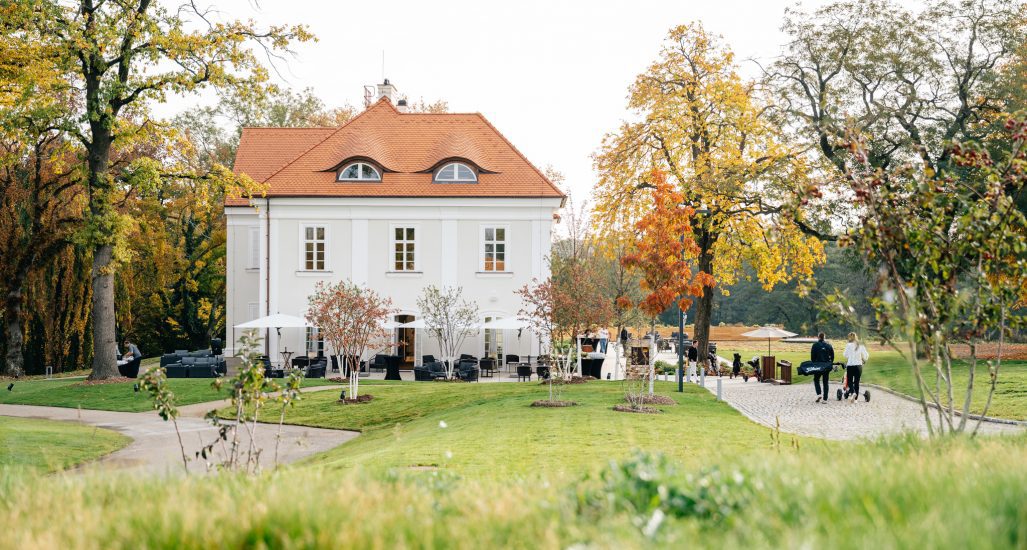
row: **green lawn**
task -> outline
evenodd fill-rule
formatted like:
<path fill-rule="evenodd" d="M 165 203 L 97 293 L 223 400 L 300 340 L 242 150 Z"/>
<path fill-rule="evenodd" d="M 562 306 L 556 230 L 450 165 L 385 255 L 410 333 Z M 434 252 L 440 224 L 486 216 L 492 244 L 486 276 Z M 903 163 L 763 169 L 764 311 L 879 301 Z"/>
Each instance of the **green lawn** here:
<path fill-rule="evenodd" d="M 1000 369 L 992 404 L 988 411 L 989 416 L 1021 420 L 1027 420 L 1027 361 L 1003 361 Z M 879 353 L 868 362 L 861 380 L 882 385 L 912 396 L 919 396 L 911 367 L 895 352 Z M 975 384 L 971 405 L 971 412 L 979 413 L 983 411 L 989 389 L 988 366 L 984 363 L 979 363 L 976 371 Z M 957 408 L 961 409 L 965 396 L 969 370 L 965 363 L 959 362 L 953 369 L 954 395 Z M 937 377 L 931 365 L 923 365 L 925 378 L 933 384 Z"/>
<path fill-rule="evenodd" d="M 0 416 L 0 468 L 7 467 L 22 468 L 42 472 L 64 469 L 98 458 L 121 448 L 130 443 L 130 438 L 113 431 L 79 424 L 36 419 L 15 418 Z"/>
<path fill-rule="evenodd" d="M 958 439 L 932 442 L 901 438 L 850 446 L 841 454 L 837 448 L 783 448 L 762 454 L 760 460 L 733 460 L 731 456 L 703 455 L 722 466 L 708 470 L 637 457 L 600 473 L 561 480 L 515 479 L 461 479 L 439 473 L 377 476 L 325 468 L 290 468 L 254 477 L 232 475 L 198 476 L 153 480 L 102 472 L 61 478 L 0 472 L 0 521 L 5 533 L 0 548 L 74 548 L 519 548 L 535 550 L 575 548 L 829 548 L 833 549 L 892 548 L 986 549 L 1023 548 L 1027 543 L 1027 468 L 1027 437 Z"/>
<path fill-rule="evenodd" d="M 5 384 L 0 390 L 0 403 L 37 405 L 130 412 L 146 411 L 152 409 L 152 403 L 146 393 L 134 391 L 135 382 L 127 382 L 84 386 L 83 379 L 71 379 L 63 378 L 51 380 L 42 379 L 15 381 L 13 389 L 8 391 Z M 211 387 L 212 379 L 168 379 L 168 385 L 175 394 L 178 405 L 184 405 L 226 399 L 227 395 L 223 390 L 220 394 Z M 306 379 L 303 385 L 308 386 L 334 384 L 323 379 Z"/>
<path fill-rule="evenodd" d="M 362 393 L 375 396 L 369 404 L 339 405 L 334 391 L 309 394 L 288 413 L 286 422 L 311 426 L 361 430 L 362 436 L 314 459 L 314 463 L 343 468 L 358 466 L 378 471 L 437 467 L 472 477 L 485 478 L 521 475 L 580 473 L 606 464 L 610 459 L 623 457 L 636 448 L 664 452 L 690 466 L 746 460 L 754 453 L 765 452 L 771 444 L 770 430 L 753 423 L 703 389 L 688 385 L 684 394 L 673 393 L 673 383 L 658 383 L 658 393 L 674 397 L 678 404 L 660 407 L 663 413 L 655 415 L 615 412 L 611 407 L 623 402 L 624 383 L 595 381 L 587 384 L 566 386 L 562 398 L 578 402 L 579 406 L 555 409 L 529 407 L 534 400 L 547 398 L 548 387 L 533 383 L 446 384 L 434 383 L 362 384 Z M 826 446 L 830 444 L 802 439 L 801 445 Z M 793 437 L 783 436 L 786 445 Z"/>

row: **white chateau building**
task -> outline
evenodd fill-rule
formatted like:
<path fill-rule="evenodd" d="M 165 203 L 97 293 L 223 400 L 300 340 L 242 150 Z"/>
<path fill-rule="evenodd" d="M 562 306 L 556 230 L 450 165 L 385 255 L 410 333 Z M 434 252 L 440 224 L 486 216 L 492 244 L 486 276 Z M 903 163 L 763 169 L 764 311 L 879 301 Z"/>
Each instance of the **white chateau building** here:
<path fill-rule="evenodd" d="M 232 355 L 241 331 L 233 326 L 274 312 L 304 317 L 309 297 L 318 281 L 352 280 L 391 298 L 400 323 L 418 319 L 417 300 L 425 286 L 462 287 L 465 298 L 477 302 L 483 321 L 514 316 L 523 306 L 515 291 L 534 279 L 543 280 L 549 275 L 548 261 L 554 215 L 564 200 L 564 195 L 480 114 L 446 114 L 408 113 L 403 101 L 395 101 L 395 87 L 386 82 L 378 86 L 378 100 L 340 128 L 244 128 L 233 169 L 267 185 L 266 197 L 227 201 L 227 251 L 226 354 Z M 537 352 L 537 345 L 528 331 L 483 331 L 466 341 L 462 351 L 479 357 Z M 396 329 L 396 352 L 410 369 L 425 354 L 441 355 L 422 330 Z M 270 330 L 269 351 L 317 352 L 324 345 L 312 329 L 282 329 L 280 337 Z"/>

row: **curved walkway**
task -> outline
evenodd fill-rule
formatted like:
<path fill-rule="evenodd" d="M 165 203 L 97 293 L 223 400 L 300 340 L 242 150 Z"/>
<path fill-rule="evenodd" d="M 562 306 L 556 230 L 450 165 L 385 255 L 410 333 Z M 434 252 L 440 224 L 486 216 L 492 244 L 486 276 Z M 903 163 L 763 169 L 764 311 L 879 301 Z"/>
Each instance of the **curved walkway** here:
<path fill-rule="evenodd" d="M 0 404 L 0 415 L 17 417 L 79 422 L 98 427 L 115 430 L 132 438 L 132 442 L 122 449 L 81 467 L 82 470 L 127 470 L 146 473 L 169 474 L 181 474 L 183 470 L 181 449 L 172 422 L 163 420 L 154 412 L 120 412 L 26 405 L 12 405 Z M 289 463 L 335 447 L 358 436 L 359 432 L 286 425 L 282 427 L 282 437 L 279 448 L 279 463 Z M 180 407 L 178 425 L 189 462 L 189 471 L 199 473 L 208 471 L 204 460 L 195 458 L 195 453 L 217 438 L 217 430 L 201 418 L 207 411 L 223 406 L 222 401 Z M 259 424 L 256 430 L 255 444 L 264 450 L 260 457 L 261 467 L 268 468 L 274 467 L 274 450 L 277 437 L 278 424 Z M 245 449 L 250 443 L 246 430 L 239 430 L 240 445 Z M 214 449 L 213 462 L 220 462 L 225 453 L 219 446 Z M 309 390 L 335 389 L 335 386 L 318 386 Z"/>
<path fill-rule="evenodd" d="M 757 423 L 773 428 L 779 420 L 781 432 L 828 439 L 847 440 L 863 438 L 875 438 L 882 435 L 913 431 L 926 435 L 927 427 L 919 404 L 870 387 L 871 401 L 837 401 L 834 396 L 841 383 L 833 380 L 830 389 L 831 399 L 825 403 L 816 403 L 816 393 L 811 383 L 802 383 L 783 386 L 723 377 L 722 396 L 726 402 Z M 1017 433 L 1023 427 L 986 421 L 981 424 L 980 434 Z M 717 390 L 717 377 L 706 377 L 705 387 L 715 394 Z M 967 420 L 971 430 L 975 421 Z M 938 418 L 932 414 L 932 423 Z"/>

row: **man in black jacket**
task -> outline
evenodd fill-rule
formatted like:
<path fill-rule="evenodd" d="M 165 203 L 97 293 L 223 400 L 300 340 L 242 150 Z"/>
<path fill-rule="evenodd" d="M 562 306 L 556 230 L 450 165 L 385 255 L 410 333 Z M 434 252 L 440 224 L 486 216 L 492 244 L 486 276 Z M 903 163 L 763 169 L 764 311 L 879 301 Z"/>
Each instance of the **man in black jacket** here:
<path fill-rule="evenodd" d="M 825 341 L 825 334 L 822 332 L 818 334 L 818 341 L 814 343 L 811 349 L 811 361 L 823 363 L 834 363 L 834 350 L 830 343 Z M 828 383 L 831 368 L 814 374 L 814 386 L 818 396 L 816 402 L 826 403 L 828 400 Z M 823 382 L 823 391 L 821 394 L 821 379 Z"/>

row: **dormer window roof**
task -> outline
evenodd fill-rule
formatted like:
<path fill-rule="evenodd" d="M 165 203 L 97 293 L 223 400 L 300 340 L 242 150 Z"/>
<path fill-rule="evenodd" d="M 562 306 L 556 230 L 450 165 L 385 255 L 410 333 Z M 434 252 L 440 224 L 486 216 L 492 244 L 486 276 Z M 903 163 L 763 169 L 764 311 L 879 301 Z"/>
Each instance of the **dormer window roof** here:
<path fill-rule="evenodd" d="M 434 183 L 478 183 L 478 178 L 477 171 L 469 165 L 461 162 L 451 162 L 444 165 L 434 172 Z"/>
<path fill-rule="evenodd" d="M 365 162 L 354 162 L 346 165 L 338 171 L 337 181 L 354 181 L 377 182 L 381 181 L 381 172 L 374 166 Z"/>

